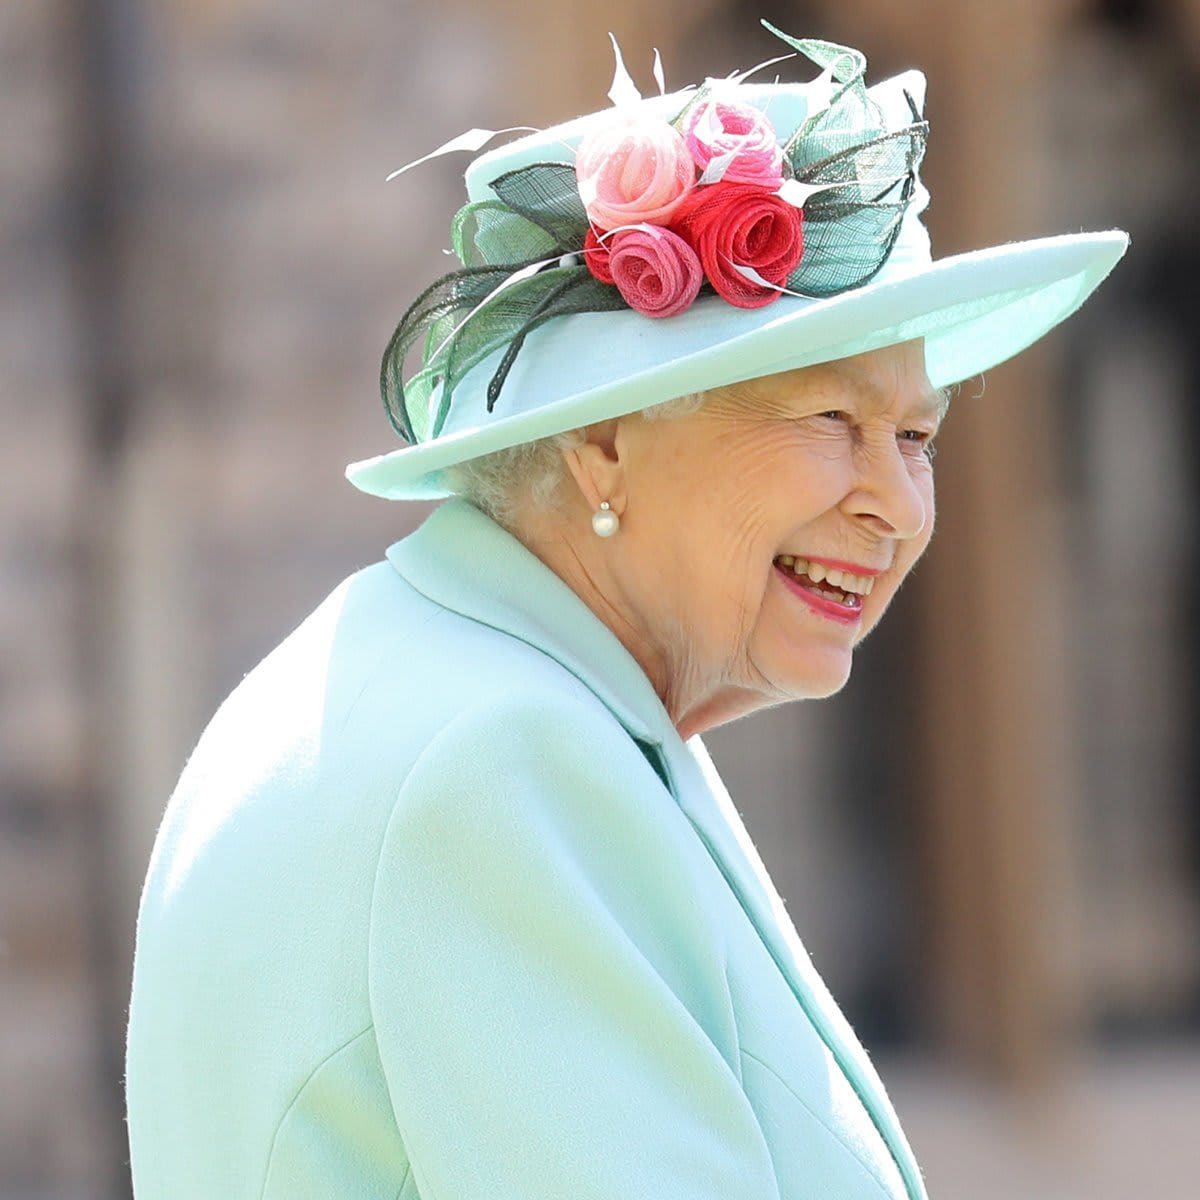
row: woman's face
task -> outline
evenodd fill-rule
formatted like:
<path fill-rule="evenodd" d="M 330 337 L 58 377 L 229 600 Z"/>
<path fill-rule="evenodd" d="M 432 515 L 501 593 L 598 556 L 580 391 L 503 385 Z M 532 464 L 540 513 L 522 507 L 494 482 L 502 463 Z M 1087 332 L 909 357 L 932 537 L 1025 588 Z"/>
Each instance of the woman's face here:
<path fill-rule="evenodd" d="M 645 637 L 677 708 L 705 706 L 745 711 L 760 704 L 835 693 L 849 677 L 853 649 L 875 625 L 931 538 L 934 522 L 934 479 L 927 446 L 939 426 L 941 397 L 926 378 L 921 340 L 817 366 L 770 375 L 710 391 L 703 410 L 681 419 L 622 421 L 617 440 L 624 490 L 620 531 L 606 546 L 608 565 L 627 613 Z"/>

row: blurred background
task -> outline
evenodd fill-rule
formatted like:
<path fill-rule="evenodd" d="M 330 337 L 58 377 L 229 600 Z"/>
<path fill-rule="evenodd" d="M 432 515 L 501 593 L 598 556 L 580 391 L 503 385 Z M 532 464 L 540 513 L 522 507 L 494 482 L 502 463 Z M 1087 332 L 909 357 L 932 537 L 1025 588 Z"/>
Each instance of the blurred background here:
<path fill-rule="evenodd" d="M 708 742 L 814 960 L 878 1065 L 936 1199 L 1194 1197 L 1200 1159 L 1200 810 L 1197 501 L 1200 497 L 1200 241 L 1196 219 L 1200 6 L 1195 0 L 841 0 L 494 1 L 487 5 L 386 0 L 9 0 L 0 6 L 0 479 L 0 1200 L 128 1200 L 122 1049 L 137 902 L 158 820 L 184 761 L 221 698 L 347 574 L 376 560 L 426 512 L 360 495 L 342 477 L 343 464 L 396 446 L 376 391 L 379 355 L 407 303 L 440 272 L 467 156 L 440 158 L 385 186 L 384 175 L 471 126 L 546 125 L 607 103 L 613 31 L 640 86 L 652 90 L 651 47 L 661 49 L 670 89 L 780 54 L 758 20 L 863 48 L 871 81 L 915 65 L 929 76 L 928 221 L 937 255 L 1052 232 L 1125 227 L 1133 249 L 1081 313 L 1022 357 L 962 386 L 938 445 L 938 535 L 838 698 L 764 713 L 714 733 Z M 796 59 L 777 68 L 794 80 L 814 73 Z"/>

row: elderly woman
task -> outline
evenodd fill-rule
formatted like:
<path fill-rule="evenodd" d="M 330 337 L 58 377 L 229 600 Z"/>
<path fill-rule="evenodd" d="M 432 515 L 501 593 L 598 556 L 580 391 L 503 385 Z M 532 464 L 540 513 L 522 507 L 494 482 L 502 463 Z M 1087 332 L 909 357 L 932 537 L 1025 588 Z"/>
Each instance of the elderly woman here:
<path fill-rule="evenodd" d="M 698 735 L 763 706 L 833 694 L 934 531 L 932 450 L 951 385 L 1019 351 L 1077 308 L 1126 249 L 1121 232 L 1050 238 L 933 261 L 920 219 L 923 81 L 914 71 L 867 90 L 857 51 L 780 36 L 822 68 L 811 84 L 752 85 L 742 75 L 642 101 L 618 63 L 611 108 L 484 153 L 467 171 L 469 202 L 452 223 L 461 268 L 433 284 L 406 313 L 384 358 L 384 402 L 407 446 L 347 469 L 360 489 L 394 499 L 452 495 L 418 530 L 342 583 L 223 702 L 187 763 L 159 830 L 140 908 L 128 1045 L 128 1127 L 136 1200 L 809 1200 L 922 1199 L 923 1179 L 878 1075 L 809 960 Z"/>

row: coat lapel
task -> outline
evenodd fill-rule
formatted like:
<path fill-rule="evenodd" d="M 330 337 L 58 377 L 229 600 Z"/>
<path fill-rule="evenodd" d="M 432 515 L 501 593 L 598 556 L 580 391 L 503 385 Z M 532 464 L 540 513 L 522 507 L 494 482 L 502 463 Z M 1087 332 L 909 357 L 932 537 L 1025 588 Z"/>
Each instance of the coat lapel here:
<path fill-rule="evenodd" d="M 750 837 L 701 740 L 697 736 L 668 756 L 670 770 L 680 780 L 676 792 L 680 806 L 694 825 L 806 1014 L 853 1086 L 895 1160 L 911 1200 L 927 1200 L 919 1168 L 879 1076 L 858 1039 L 810 959 Z"/>
<path fill-rule="evenodd" d="M 440 605 L 512 635 L 554 658 L 591 689 L 637 741 L 654 749 L 663 763 L 672 792 L 708 850 L 809 1019 L 852 1084 L 895 1159 L 911 1200 L 927 1200 L 917 1164 L 877 1072 L 813 965 L 750 838 L 699 737 L 683 742 L 644 672 L 622 644 L 571 589 L 510 534 L 466 502 L 452 499 L 435 511 L 415 533 L 388 548 L 386 557 L 413 587 Z"/>

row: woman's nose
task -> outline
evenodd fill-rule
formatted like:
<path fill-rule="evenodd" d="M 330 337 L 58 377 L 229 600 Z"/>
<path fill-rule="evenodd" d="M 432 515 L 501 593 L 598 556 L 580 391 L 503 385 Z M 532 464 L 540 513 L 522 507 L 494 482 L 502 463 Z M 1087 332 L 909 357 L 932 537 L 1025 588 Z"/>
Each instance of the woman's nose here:
<path fill-rule="evenodd" d="M 856 486 L 845 501 L 853 514 L 870 522 L 879 533 L 898 538 L 914 538 L 923 532 L 930 517 L 928 489 L 921 488 L 912 473 L 912 463 L 892 437 L 888 445 L 862 446 L 860 453 L 861 464 Z"/>

